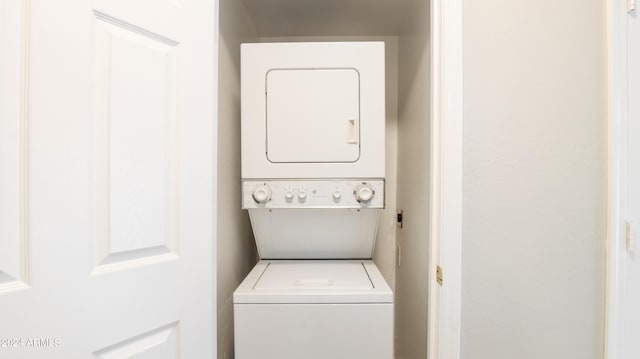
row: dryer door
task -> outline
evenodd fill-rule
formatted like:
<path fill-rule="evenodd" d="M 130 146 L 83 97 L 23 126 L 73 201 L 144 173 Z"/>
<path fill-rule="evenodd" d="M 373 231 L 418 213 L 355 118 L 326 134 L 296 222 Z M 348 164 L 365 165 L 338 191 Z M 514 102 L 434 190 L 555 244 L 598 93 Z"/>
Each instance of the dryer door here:
<path fill-rule="evenodd" d="M 321 163 L 356 162 L 360 156 L 360 109 L 359 72 L 352 68 L 338 69 L 272 69 L 266 75 L 266 132 L 267 158 L 271 163 Z"/>

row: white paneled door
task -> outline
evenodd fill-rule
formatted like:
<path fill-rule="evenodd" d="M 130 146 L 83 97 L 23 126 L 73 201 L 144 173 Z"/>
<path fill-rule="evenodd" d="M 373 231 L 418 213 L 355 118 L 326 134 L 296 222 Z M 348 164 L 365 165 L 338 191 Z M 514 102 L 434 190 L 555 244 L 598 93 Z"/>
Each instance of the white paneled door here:
<path fill-rule="evenodd" d="M 217 29 L 215 1 L 206 0 L 0 0 L 0 358 L 80 359 L 84 358 L 213 359 L 215 351 L 215 163 L 215 60 Z"/>

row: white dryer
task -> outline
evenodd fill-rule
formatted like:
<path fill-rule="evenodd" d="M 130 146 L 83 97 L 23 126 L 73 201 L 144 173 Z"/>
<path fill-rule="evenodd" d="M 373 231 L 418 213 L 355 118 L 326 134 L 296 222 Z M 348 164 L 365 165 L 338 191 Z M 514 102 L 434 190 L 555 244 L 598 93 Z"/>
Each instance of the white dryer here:
<path fill-rule="evenodd" d="M 241 45 L 241 101 L 242 179 L 353 178 L 384 178 L 385 162 L 385 101 L 384 42 L 339 42 L 335 43 L 266 43 Z"/>
<path fill-rule="evenodd" d="M 350 42 L 346 43 L 306 43 L 242 44 L 242 207 L 248 210 L 261 261 L 253 269 L 234 293 L 235 354 L 237 359 L 275 358 L 280 359 L 307 359 L 346 358 L 393 359 L 393 294 L 372 260 L 379 215 L 384 205 L 384 131 L 384 44 L 380 42 Z"/>

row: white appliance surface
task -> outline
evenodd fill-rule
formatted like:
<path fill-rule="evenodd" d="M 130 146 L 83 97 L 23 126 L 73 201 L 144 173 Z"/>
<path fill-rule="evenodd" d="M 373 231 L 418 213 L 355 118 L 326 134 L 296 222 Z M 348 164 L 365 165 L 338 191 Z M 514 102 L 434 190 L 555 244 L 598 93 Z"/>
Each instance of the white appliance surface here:
<path fill-rule="evenodd" d="M 387 303 L 323 304 L 319 303 L 303 304 L 292 303 L 288 304 L 234 304 L 235 344 L 235 359 L 256 359 L 260 358 L 277 359 L 393 359 L 393 304 Z"/>
<path fill-rule="evenodd" d="M 374 263 L 370 260 L 262 260 L 253 269 L 234 293 L 234 304 L 272 304 L 295 303 L 301 304 L 320 303 L 383 303 L 392 304 L 394 295 Z"/>
<path fill-rule="evenodd" d="M 275 69 L 268 72 L 266 78 L 266 96 L 267 156 L 268 160 L 275 163 L 354 162 L 358 160 L 360 153 L 358 131 L 360 103 L 359 92 L 359 73 L 354 69 Z"/>
<path fill-rule="evenodd" d="M 235 359 L 275 358 L 282 359 L 352 359 L 356 358 L 379 359 L 393 359 L 393 294 L 372 261 L 336 260 L 263 261 L 257 264 L 234 294 Z"/>
<path fill-rule="evenodd" d="M 309 262 L 302 264 L 290 261 L 288 262 L 270 262 L 258 281 L 252 289 L 259 291 L 287 291 L 291 290 L 302 291 L 346 290 L 363 289 L 372 289 L 373 285 L 368 275 L 364 266 L 361 262 L 336 262 L 332 261 L 328 262 L 321 261 L 317 262 Z"/>
<path fill-rule="evenodd" d="M 374 248 L 380 211 L 384 206 L 384 180 L 244 180 L 242 190 L 243 208 L 248 209 L 260 258 L 267 259 L 367 259 L 372 257 Z"/>
<path fill-rule="evenodd" d="M 244 180 L 242 184 L 242 209 L 257 209 L 264 208 L 268 209 L 319 208 L 354 208 L 359 209 L 384 208 L 385 204 L 384 180 L 330 180 Z M 363 195 L 371 196 L 364 201 Z M 263 195 L 257 199 L 258 192 Z"/>
<path fill-rule="evenodd" d="M 368 259 L 372 258 L 375 245 L 377 227 L 380 211 L 376 209 L 342 209 L 250 209 L 249 213 L 251 221 L 259 255 L 261 259 Z"/>
<path fill-rule="evenodd" d="M 241 44 L 242 179 L 326 178 L 384 178 L 385 169 L 385 71 L 383 42 L 316 42 L 312 43 L 269 43 Z"/>
<path fill-rule="evenodd" d="M 337 42 L 332 43 L 279 43 L 243 44 L 241 49 L 242 133 L 242 208 L 248 209 L 261 260 L 251 271 L 233 294 L 236 359 L 276 358 L 281 359 L 393 359 L 393 294 L 377 267 L 371 262 L 380 210 L 384 208 L 385 128 L 384 42 Z"/>

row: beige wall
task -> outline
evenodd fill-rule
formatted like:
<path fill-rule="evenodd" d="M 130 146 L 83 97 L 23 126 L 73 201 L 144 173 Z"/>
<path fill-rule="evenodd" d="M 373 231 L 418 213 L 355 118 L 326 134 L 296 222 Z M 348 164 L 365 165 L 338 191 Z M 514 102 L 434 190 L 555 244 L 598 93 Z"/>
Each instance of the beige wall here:
<path fill-rule="evenodd" d="M 397 230 L 399 261 L 396 271 L 395 309 L 396 319 L 396 358 L 418 359 L 427 357 L 427 311 L 429 240 L 429 228 L 430 140 L 430 68 L 429 1 L 412 0 L 405 16 L 405 27 L 399 37 L 398 95 L 399 111 L 398 125 L 397 208 L 404 211 L 404 227 Z"/>
<path fill-rule="evenodd" d="M 518 1 L 496 0 L 466 0 L 464 6 L 464 94 L 462 359 L 564 359 L 569 358 L 602 359 L 603 339 L 605 252 L 606 91 L 605 70 L 605 2 L 594 0 L 538 0 Z"/>
<path fill-rule="evenodd" d="M 241 198 L 240 155 L 240 42 L 257 41 L 257 34 L 240 0 L 220 0 L 219 91 L 218 132 L 218 227 L 217 238 L 218 270 L 217 274 L 218 290 L 217 295 L 218 359 L 233 359 L 233 305 L 232 294 L 256 261 L 256 251 L 247 212 L 240 209 Z"/>

